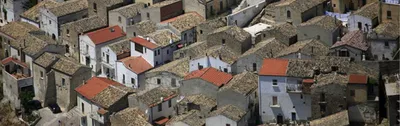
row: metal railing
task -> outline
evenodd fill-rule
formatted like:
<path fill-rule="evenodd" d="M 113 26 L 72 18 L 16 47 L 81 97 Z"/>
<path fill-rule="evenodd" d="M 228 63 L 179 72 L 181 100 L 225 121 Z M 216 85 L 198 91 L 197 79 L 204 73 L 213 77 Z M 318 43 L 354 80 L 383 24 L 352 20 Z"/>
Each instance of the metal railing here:
<path fill-rule="evenodd" d="M 287 92 L 302 92 L 303 88 L 303 85 L 301 84 L 287 84 L 286 86 Z"/>

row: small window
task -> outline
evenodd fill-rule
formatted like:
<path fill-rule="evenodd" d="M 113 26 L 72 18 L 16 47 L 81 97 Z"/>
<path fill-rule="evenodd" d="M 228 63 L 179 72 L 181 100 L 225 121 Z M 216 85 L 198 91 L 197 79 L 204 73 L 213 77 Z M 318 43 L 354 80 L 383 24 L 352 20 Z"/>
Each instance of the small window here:
<path fill-rule="evenodd" d="M 81 103 L 81 108 L 83 115 L 85 112 L 84 107 L 84 103 Z"/>
<path fill-rule="evenodd" d="M 151 17 L 150 16 L 150 14 L 148 13 L 146 13 L 147 18 Z"/>
<path fill-rule="evenodd" d="M 62 78 L 62 86 L 66 85 L 65 84 L 65 80 L 66 79 Z"/>
<path fill-rule="evenodd" d="M 160 50 L 156 51 L 158 52 L 158 55 L 160 55 Z"/>
<path fill-rule="evenodd" d="M 167 50 L 167 54 L 169 54 L 169 50 Z"/>
<path fill-rule="evenodd" d="M 336 4 L 333 4 L 333 7 L 336 7 Z"/>
<path fill-rule="evenodd" d="M 44 75 L 43 71 L 40 71 L 40 77 L 43 78 L 44 76 Z"/>
<path fill-rule="evenodd" d="M 93 3 L 93 6 L 94 12 L 97 12 L 97 4 L 95 3 Z"/>
<path fill-rule="evenodd" d="M 203 34 L 203 32 L 204 31 L 200 30 L 200 34 Z"/>
<path fill-rule="evenodd" d="M 133 32 L 133 36 L 136 36 L 136 32 Z"/>
<path fill-rule="evenodd" d="M 68 28 L 66 31 L 66 32 L 68 36 L 70 32 Z"/>
<path fill-rule="evenodd" d="M 226 68 L 224 68 L 224 72 L 227 73 L 228 73 L 228 69 Z"/>
<path fill-rule="evenodd" d="M 253 71 L 257 71 L 257 64 L 255 63 L 253 63 L 253 68 L 252 66 L 253 70 L 252 68 Z"/>
<path fill-rule="evenodd" d="M 355 90 L 350 90 L 350 96 L 354 97 L 355 95 Z"/>
<path fill-rule="evenodd" d="M 118 22 L 122 23 L 121 22 L 121 17 L 119 16 L 118 18 Z"/>
<path fill-rule="evenodd" d="M 125 83 L 125 75 L 123 73 L 122 83 L 126 84 Z"/>
<path fill-rule="evenodd" d="M 362 30 L 362 23 L 360 22 L 358 22 L 358 29 L 361 30 Z"/>
<path fill-rule="evenodd" d="M 333 71 L 337 71 L 338 70 L 338 66 L 332 66 L 331 69 Z"/>
<path fill-rule="evenodd" d="M 161 102 L 158 106 L 158 112 L 161 112 L 162 110 L 162 104 Z"/>
<path fill-rule="evenodd" d="M 161 79 L 158 78 L 157 80 L 157 84 L 161 84 Z"/>
<path fill-rule="evenodd" d="M 133 78 L 131 78 L 131 84 L 135 84 L 135 79 Z"/>
<path fill-rule="evenodd" d="M 287 14 L 287 18 L 290 19 L 291 17 L 291 13 L 288 9 Z"/>
<path fill-rule="evenodd" d="M 230 124 L 226 124 L 226 126 L 230 126 Z"/>
<path fill-rule="evenodd" d="M 273 82 L 273 86 L 277 86 L 278 83 L 277 80 L 274 79 Z"/>
<path fill-rule="evenodd" d="M 266 36 L 266 34 L 263 34 L 264 39 Z"/>
<path fill-rule="evenodd" d="M 277 96 L 273 96 L 272 99 L 273 102 L 272 105 L 278 105 L 278 100 Z"/>
<path fill-rule="evenodd" d="M 384 44 L 385 48 L 389 48 L 389 42 L 387 41 L 386 40 Z"/>
<path fill-rule="evenodd" d="M 387 19 L 392 19 L 391 15 L 391 11 L 387 11 Z"/>
<path fill-rule="evenodd" d="M 49 20 L 49 24 L 51 24 L 51 20 Z"/>
<path fill-rule="evenodd" d="M 172 105 L 172 101 L 170 100 L 168 100 L 168 107 L 170 108 Z"/>
<path fill-rule="evenodd" d="M 171 78 L 171 85 L 172 87 L 176 87 L 176 79 L 175 78 Z"/>
<path fill-rule="evenodd" d="M 222 44 L 225 44 L 225 39 L 222 39 Z"/>
<path fill-rule="evenodd" d="M 321 93 L 320 96 L 320 101 L 323 102 L 325 101 L 325 93 Z"/>

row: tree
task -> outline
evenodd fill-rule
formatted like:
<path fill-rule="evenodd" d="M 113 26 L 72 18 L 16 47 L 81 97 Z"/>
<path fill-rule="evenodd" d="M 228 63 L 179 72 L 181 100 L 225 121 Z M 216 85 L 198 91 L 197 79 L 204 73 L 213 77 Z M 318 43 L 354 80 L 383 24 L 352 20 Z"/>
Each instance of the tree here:
<path fill-rule="evenodd" d="M 27 10 L 31 8 L 37 4 L 39 2 L 36 0 L 29 0 L 23 3 L 23 7 L 26 11 Z"/>
<path fill-rule="evenodd" d="M 32 91 L 21 91 L 21 93 L 19 95 L 20 100 L 21 104 L 23 107 L 26 113 L 30 113 L 30 109 L 31 110 L 30 108 L 33 106 L 29 106 L 28 103 L 28 102 L 32 100 L 34 96 L 34 92 Z"/>

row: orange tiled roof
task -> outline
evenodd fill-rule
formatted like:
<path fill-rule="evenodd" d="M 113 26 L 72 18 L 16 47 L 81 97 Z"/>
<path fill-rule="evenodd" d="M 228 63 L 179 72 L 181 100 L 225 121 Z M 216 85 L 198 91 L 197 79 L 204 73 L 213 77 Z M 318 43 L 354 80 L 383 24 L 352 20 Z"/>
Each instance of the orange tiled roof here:
<path fill-rule="evenodd" d="M 142 56 L 134 57 L 136 56 L 130 56 L 132 57 L 128 57 L 120 60 L 125 66 L 126 67 L 131 70 L 137 74 L 139 74 L 148 70 L 154 67 L 148 63 Z"/>
<path fill-rule="evenodd" d="M 208 68 L 206 68 L 199 70 L 194 71 L 188 74 L 185 78 L 185 80 L 196 78 L 200 78 L 214 84 L 215 85 L 219 87 L 223 85 L 228 83 L 233 77 L 232 75 L 224 72 L 218 71 L 217 69 L 210 67 Z"/>
<path fill-rule="evenodd" d="M 106 78 L 100 77 L 93 77 L 90 79 L 84 84 L 76 88 L 75 90 L 80 94 L 86 98 L 90 100 L 96 96 L 99 93 L 108 87 L 108 86 L 113 85 L 119 85 L 121 84 L 115 81 L 111 80 L 110 80 Z"/>
<path fill-rule="evenodd" d="M 106 28 L 105 28 L 88 33 L 87 34 L 89 38 L 93 41 L 93 43 L 97 45 L 100 44 L 122 37 L 126 35 L 118 25 L 110 27 Z"/>
<path fill-rule="evenodd" d="M 17 59 L 12 57 L 9 57 L 4 59 L 0 62 L 3 64 L 3 65 L 9 63 L 10 62 L 14 62 L 14 63 L 19 65 L 25 68 L 29 67 L 27 66 L 28 65 L 23 62 Z"/>
<path fill-rule="evenodd" d="M 154 49 L 158 47 L 158 45 L 155 45 L 157 44 L 151 42 L 139 37 L 135 37 L 130 40 L 133 42 L 139 44 L 150 49 Z"/>
<path fill-rule="evenodd" d="M 314 80 L 312 79 L 303 79 L 302 81 L 303 83 L 307 83 L 309 84 L 312 83 L 310 84 L 314 83 Z"/>
<path fill-rule="evenodd" d="M 352 84 L 367 84 L 368 82 L 368 77 L 365 75 L 360 75 L 353 74 L 349 75 L 349 82 L 347 83 Z"/>
<path fill-rule="evenodd" d="M 286 76 L 287 69 L 289 62 L 289 60 L 285 59 L 274 59 L 270 58 L 268 59 L 264 59 L 262 66 L 259 72 L 259 75 L 276 76 Z"/>

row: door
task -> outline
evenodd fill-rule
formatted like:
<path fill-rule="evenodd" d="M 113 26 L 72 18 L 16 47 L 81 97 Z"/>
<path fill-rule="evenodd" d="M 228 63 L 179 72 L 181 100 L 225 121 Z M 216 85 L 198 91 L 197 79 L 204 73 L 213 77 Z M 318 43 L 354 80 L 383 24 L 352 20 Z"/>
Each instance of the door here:
<path fill-rule="evenodd" d="M 278 124 L 282 124 L 283 122 L 283 116 L 282 115 L 278 115 L 277 118 L 277 122 Z"/>
<path fill-rule="evenodd" d="M 294 112 L 292 112 L 292 121 L 295 121 L 296 119 L 296 113 Z"/>

